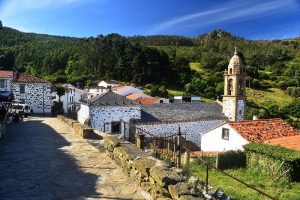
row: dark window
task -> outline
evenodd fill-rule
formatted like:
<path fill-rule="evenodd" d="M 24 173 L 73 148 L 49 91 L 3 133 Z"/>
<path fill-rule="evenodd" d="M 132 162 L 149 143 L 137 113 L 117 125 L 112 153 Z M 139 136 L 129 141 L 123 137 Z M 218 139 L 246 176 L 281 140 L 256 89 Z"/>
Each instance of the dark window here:
<path fill-rule="evenodd" d="M 232 74 L 232 68 L 230 68 L 229 73 L 230 74 Z"/>
<path fill-rule="evenodd" d="M 4 88 L 5 86 L 5 81 L 6 80 L 2 79 L 0 81 L 0 88 Z"/>
<path fill-rule="evenodd" d="M 160 100 L 161 105 L 163 102 L 164 104 L 163 100 Z"/>
<path fill-rule="evenodd" d="M 23 84 L 21 84 L 19 85 L 20 89 L 19 87 L 20 93 L 20 94 L 24 94 L 25 92 L 25 85 Z"/>
<path fill-rule="evenodd" d="M 112 134 L 120 134 L 120 121 L 114 121 L 111 123 L 112 129 Z"/>
<path fill-rule="evenodd" d="M 226 128 L 222 128 L 222 139 L 229 140 L 229 129 Z"/>
<path fill-rule="evenodd" d="M 228 84 L 228 95 L 232 95 L 233 93 L 233 80 L 231 79 L 229 79 Z"/>

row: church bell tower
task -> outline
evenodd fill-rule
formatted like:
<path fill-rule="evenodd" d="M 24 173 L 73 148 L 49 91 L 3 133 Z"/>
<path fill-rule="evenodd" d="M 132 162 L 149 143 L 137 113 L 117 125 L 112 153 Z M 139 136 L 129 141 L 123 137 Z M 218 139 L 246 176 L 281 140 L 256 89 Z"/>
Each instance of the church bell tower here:
<path fill-rule="evenodd" d="M 224 81 L 225 81 L 224 85 L 223 106 L 223 112 L 227 118 L 231 121 L 237 121 L 244 120 L 245 116 L 246 108 L 245 110 L 246 98 L 246 78 L 247 76 L 242 60 L 238 54 L 236 47 L 235 50 L 233 57 L 231 58 L 228 66 L 228 70 L 225 70 L 224 77 Z"/>

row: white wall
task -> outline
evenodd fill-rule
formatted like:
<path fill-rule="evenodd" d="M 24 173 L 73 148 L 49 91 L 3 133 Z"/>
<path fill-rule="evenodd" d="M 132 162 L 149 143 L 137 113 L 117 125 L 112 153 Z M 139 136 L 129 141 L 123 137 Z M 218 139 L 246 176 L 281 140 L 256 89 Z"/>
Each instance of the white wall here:
<path fill-rule="evenodd" d="M 0 79 L 4 80 L 4 87 L 2 88 L 0 88 L 0 91 L 12 91 L 12 78 L 2 78 Z"/>
<path fill-rule="evenodd" d="M 140 128 L 155 135 L 160 136 L 164 136 L 165 134 L 170 135 L 172 135 L 178 132 L 178 128 L 180 127 L 181 131 L 182 134 L 186 134 L 186 135 L 187 140 L 189 140 L 193 142 L 200 147 L 201 143 L 201 134 L 205 132 L 210 129 L 214 128 L 220 124 L 226 122 L 223 120 L 202 120 L 204 121 L 185 122 L 169 123 L 165 122 L 157 123 L 153 123 L 137 124 L 136 127 Z"/>
<path fill-rule="evenodd" d="M 246 139 L 245 139 L 239 134 L 231 127 L 227 124 L 225 124 L 208 132 L 202 135 L 201 146 L 201 150 L 204 151 L 216 151 L 221 152 L 219 151 L 236 150 L 243 150 L 242 144 L 243 145 L 249 143 Z M 229 140 L 222 139 L 222 128 L 226 128 L 229 129 Z"/>
<path fill-rule="evenodd" d="M 110 84 L 104 81 L 102 81 L 98 83 L 98 86 L 107 87 L 105 88 L 111 87 L 115 87 L 121 84 L 114 84 L 110 83 Z"/>
<path fill-rule="evenodd" d="M 84 104 L 81 104 L 80 107 L 79 111 L 77 113 L 77 119 L 80 123 L 84 124 L 86 120 L 88 120 L 90 116 L 88 115 L 90 115 L 89 110 L 89 106 Z"/>
<path fill-rule="evenodd" d="M 91 126 L 92 128 L 106 132 L 111 132 L 111 124 L 109 124 L 113 121 L 120 121 L 121 118 L 124 122 L 129 122 L 131 118 L 132 119 L 140 119 L 141 117 L 141 108 L 138 106 L 92 106 L 91 108 L 90 106 Z M 104 123 L 109 123 L 105 125 L 105 131 L 104 128 Z"/>
<path fill-rule="evenodd" d="M 52 100 L 51 91 L 51 83 L 13 83 L 13 90 L 14 98 L 18 100 L 21 99 L 25 100 L 25 103 L 29 105 L 33 110 L 34 113 L 51 113 Z M 19 88 L 20 90 L 20 84 L 26 85 L 25 86 L 25 93 L 21 94 L 20 93 Z"/>

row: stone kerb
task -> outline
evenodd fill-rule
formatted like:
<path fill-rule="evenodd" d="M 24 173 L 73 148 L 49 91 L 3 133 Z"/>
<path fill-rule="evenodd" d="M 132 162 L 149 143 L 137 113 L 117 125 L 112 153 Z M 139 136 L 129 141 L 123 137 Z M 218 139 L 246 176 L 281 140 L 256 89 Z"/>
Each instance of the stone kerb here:
<path fill-rule="evenodd" d="M 122 142 L 116 137 L 109 135 L 104 136 L 104 146 L 108 155 L 115 160 L 116 163 L 121 166 L 128 175 L 140 184 L 143 189 L 151 194 L 154 198 L 159 200 L 178 199 L 203 199 L 197 194 L 192 190 L 192 185 L 187 182 L 186 183 L 184 177 L 180 173 L 175 170 L 169 169 L 166 164 L 162 161 L 156 159 L 149 155 L 145 152 L 139 149 L 133 144 L 126 142 Z"/>
<path fill-rule="evenodd" d="M 76 133 L 81 137 L 85 139 L 92 139 L 99 138 L 99 136 L 95 134 L 93 128 L 90 127 L 86 125 L 82 124 L 77 121 L 66 117 L 62 115 L 58 115 L 57 118 L 57 119 L 66 124 L 70 127 L 73 128 Z"/>

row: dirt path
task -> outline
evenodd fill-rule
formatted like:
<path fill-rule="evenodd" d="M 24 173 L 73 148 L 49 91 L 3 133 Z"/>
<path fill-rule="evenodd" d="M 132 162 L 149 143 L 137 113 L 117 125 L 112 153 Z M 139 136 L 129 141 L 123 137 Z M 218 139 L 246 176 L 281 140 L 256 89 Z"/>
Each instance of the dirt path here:
<path fill-rule="evenodd" d="M 8 125 L 6 134 L 0 141 L 0 199 L 14 199 L 18 200 L 37 199 L 47 200 L 58 199 L 118 199 L 122 200 L 129 199 L 147 199 L 147 195 L 105 154 L 103 149 L 99 150 L 91 145 L 86 141 L 76 136 L 74 132 L 55 118 L 43 117 L 30 117 L 21 122 Z"/>

